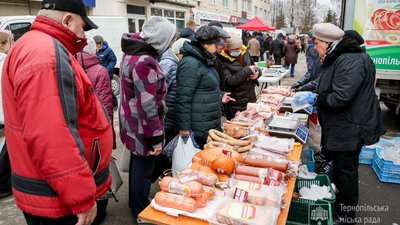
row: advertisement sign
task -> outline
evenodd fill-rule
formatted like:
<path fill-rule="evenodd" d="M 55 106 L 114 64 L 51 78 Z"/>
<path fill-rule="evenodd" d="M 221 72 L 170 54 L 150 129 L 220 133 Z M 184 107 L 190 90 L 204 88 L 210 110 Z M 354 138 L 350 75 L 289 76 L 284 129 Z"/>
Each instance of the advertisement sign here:
<path fill-rule="evenodd" d="M 354 29 L 362 35 L 365 41 L 367 51 L 375 63 L 377 69 L 390 70 L 396 70 L 400 71 L 400 0 L 356 0 L 354 16 L 354 23 L 353 25 Z"/>

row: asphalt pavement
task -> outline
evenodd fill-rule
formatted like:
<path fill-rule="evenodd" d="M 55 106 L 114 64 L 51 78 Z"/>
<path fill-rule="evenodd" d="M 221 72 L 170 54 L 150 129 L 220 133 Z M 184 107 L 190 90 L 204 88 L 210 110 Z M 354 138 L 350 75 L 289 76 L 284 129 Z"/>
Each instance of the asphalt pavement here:
<path fill-rule="evenodd" d="M 384 183 L 380 182 L 371 167 L 367 165 L 360 165 L 359 172 L 359 183 L 360 195 L 359 206 L 357 209 L 357 220 L 358 224 L 371 224 L 396 225 L 400 225 L 400 208 L 399 204 L 400 194 L 400 184 Z M 122 173 L 124 183 L 117 195 L 118 203 L 111 198 L 108 207 L 108 214 L 103 224 L 106 225 L 132 225 L 136 224 L 131 215 L 128 206 L 128 173 Z M 23 216 L 20 210 L 16 206 L 13 196 L 5 199 L 0 199 L 0 225 L 22 225 L 26 224 Z M 392 114 L 388 110 L 383 104 L 382 108 L 385 127 L 389 132 L 384 136 L 389 137 L 400 137 L 400 121 Z M 294 78 L 287 77 L 282 80 L 282 85 L 290 85 L 294 83 L 304 75 L 306 68 L 305 58 L 304 54 L 300 54 L 298 63 L 296 66 Z M 119 159 L 122 151 L 122 145 L 118 138 L 117 144 L 118 148 L 113 152 L 113 156 Z M 114 120 L 115 132 L 119 132 L 117 111 L 115 111 Z M 157 185 L 153 185 L 152 189 L 151 198 L 158 189 Z"/>

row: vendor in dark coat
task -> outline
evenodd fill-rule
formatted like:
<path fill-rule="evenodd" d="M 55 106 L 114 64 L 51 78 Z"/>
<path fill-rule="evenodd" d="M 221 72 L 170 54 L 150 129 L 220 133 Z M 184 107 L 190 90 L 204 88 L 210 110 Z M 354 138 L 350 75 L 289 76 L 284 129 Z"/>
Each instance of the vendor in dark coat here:
<path fill-rule="evenodd" d="M 195 140 L 201 149 L 206 142 L 209 129 L 221 129 L 221 104 L 235 100 L 229 97 L 230 93 L 224 93 L 220 91 L 220 79 L 214 66 L 215 54 L 217 50 L 217 45 L 225 46 L 220 40 L 220 35 L 216 28 L 209 26 L 202 26 L 196 32 L 196 41 L 190 42 L 185 42 L 181 50 L 183 56 L 182 60 L 178 62 L 177 78 L 177 88 L 175 108 L 175 118 L 177 123 L 177 127 L 181 136 L 189 136 L 189 129 L 195 133 Z"/>
<path fill-rule="evenodd" d="M 231 97 L 237 100 L 234 102 L 229 102 L 227 105 L 227 110 L 226 115 L 228 120 L 232 119 L 236 112 L 245 110 L 248 102 L 256 102 L 255 85 L 259 85 L 257 79 L 261 74 L 261 70 L 252 64 L 250 56 L 247 51 L 247 47 L 243 45 L 240 37 L 236 36 L 231 36 L 226 45 L 225 49 L 221 52 L 220 57 L 223 67 L 223 75 L 226 91 L 231 92 Z"/>
<path fill-rule="evenodd" d="M 357 205 L 358 199 L 358 175 L 359 155 L 362 145 L 369 145 L 377 143 L 383 131 L 380 106 L 374 90 L 374 78 L 368 61 L 356 40 L 343 37 L 344 33 L 341 29 L 330 23 L 315 24 L 313 28 L 315 46 L 322 60 L 321 74 L 318 89 L 319 94 L 317 98 L 319 120 L 322 128 L 322 152 L 328 160 L 333 162 L 333 180 L 339 192 L 336 199 L 335 208 L 338 224 L 355 224 L 355 210 L 345 210 Z"/>

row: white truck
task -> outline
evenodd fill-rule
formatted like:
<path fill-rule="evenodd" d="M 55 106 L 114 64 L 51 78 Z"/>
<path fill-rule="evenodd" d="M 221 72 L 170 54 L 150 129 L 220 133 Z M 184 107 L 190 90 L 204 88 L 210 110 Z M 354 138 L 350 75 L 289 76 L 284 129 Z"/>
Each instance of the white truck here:
<path fill-rule="evenodd" d="M 377 70 L 376 75 L 377 80 L 376 89 L 381 101 L 400 119 L 400 2 L 393 0 L 342 0 L 342 22 L 344 30 L 353 29 L 362 35 L 365 40 L 365 44 L 367 52 L 374 61 Z"/>
<path fill-rule="evenodd" d="M 96 35 L 101 35 L 104 39 L 109 45 L 109 46 L 114 52 L 117 58 L 117 62 L 114 69 L 114 73 L 113 77 L 111 81 L 112 89 L 115 95 L 119 95 L 120 91 L 119 72 L 120 62 L 122 58 L 121 41 L 122 34 L 128 32 L 128 23 L 125 17 L 120 17 L 97 16 L 88 16 L 99 28 L 88 31 L 86 34 L 92 37 Z M 35 16 L 8 16 L 4 17 L 0 17 L 0 30 L 4 29 L 9 30 L 14 34 L 14 39 L 17 40 L 30 29 L 31 25 L 35 18 Z"/>

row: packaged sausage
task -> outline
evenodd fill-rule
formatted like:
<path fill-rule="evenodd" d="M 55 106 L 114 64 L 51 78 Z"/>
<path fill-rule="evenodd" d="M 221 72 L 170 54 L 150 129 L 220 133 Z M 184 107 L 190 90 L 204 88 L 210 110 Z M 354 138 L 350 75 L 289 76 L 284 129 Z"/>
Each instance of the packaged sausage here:
<path fill-rule="evenodd" d="M 236 202 L 232 200 L 227 202 L 222 209 L 219 210 L 215 215 L 215 217 L 211 217 L 209 222 L 212 224 L 217 224 L 244 225 L 275 225 L 280 212 L 279 208 L 271 206 L 259 206 L 251 204 L 245 203 Z"/>
<path fill-rule="evenodd" d="M 282 202 L 282 197 L 285 192 L 284 187 L 280 186 L 274 187 L 276 186 L 268 186 L 257 183 L 250 182 L 237 180 L 231 180 L 230 188 L 227 192 L 230 197 L 234 198 L 236 192 L 237 194 L 239 190 L 247 192 L 247 196 L 244 202 L 245 202 L 257 205 L 272 206 L 279 208 L 281 208 Z"/>

